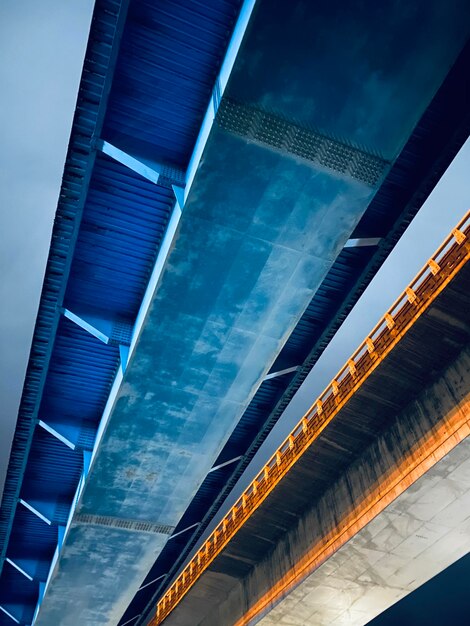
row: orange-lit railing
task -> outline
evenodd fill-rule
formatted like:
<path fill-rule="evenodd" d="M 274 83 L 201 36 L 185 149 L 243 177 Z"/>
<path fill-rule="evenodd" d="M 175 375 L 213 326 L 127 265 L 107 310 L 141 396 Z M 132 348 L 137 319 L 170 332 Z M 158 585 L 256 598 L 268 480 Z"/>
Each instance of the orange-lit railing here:
<path fill-rule="evenodd" d="M 159 626 L 175 607 L 250 516 L 260 505 L 333 418 L 427 308 L 470 258 L 470 216 L 469 212 L 379 322 L 304 416 L 212 533 L 157 604 L 156 613 L 148 626 Z"/>

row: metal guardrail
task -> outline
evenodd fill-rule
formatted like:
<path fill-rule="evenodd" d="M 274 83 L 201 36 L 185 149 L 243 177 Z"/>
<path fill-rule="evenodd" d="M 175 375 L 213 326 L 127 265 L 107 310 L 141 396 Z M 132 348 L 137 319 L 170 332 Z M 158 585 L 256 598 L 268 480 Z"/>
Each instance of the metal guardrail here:
<path fill-rule="evenodd" d="M 255 511 L 311 444 L 415 322 L 470 258 L 470 210 L 392 306 L 346 363 L 255 478 L 158 602 L 156 612 L 148 626 L 160 625 L 251 515 Z"/>

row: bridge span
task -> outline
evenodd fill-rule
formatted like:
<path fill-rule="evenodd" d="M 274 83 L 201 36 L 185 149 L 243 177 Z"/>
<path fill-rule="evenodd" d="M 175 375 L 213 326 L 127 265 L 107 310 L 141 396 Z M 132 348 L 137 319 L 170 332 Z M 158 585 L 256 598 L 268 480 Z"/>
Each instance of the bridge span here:
<path fill-rule="evenodd" d="M 143 626 L 190 553 L 216 518 L 222 505 L 332 337 L 468 137 L 470 130 L 470 8 L 467 0 L 424 0 L 385 3 L 342 1 L 341 19 L 330 0 L 96 0 L 37 318 L 0 511 L 0 626 L 125 626 Z M 361 438 L 347 435 L 337 450 L 339 470 L 356 438 L 362 446 L 382 421 L 364 417 Z"/>
<path fill-rule="evenodd" d="M 470 323 L 470 212 L 363 342 L 199 549 L 158 603 L 152 625 L 182 626 L 191 623 L 200 626 L 302 624 L 364 624 L 470 550 Z"/>

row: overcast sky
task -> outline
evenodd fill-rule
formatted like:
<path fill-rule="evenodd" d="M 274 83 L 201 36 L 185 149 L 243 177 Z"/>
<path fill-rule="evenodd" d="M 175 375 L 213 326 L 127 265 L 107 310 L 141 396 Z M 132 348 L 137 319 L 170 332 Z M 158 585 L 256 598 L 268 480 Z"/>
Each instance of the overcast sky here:
<path fill-rule="evenodd" d="M 50 240 L 53 218 L 55 212 L 90 23 L 93 0 L 0 0 L 0 273 L 0 496 L 3 488 L 4 478 L 22 389 Z"/>

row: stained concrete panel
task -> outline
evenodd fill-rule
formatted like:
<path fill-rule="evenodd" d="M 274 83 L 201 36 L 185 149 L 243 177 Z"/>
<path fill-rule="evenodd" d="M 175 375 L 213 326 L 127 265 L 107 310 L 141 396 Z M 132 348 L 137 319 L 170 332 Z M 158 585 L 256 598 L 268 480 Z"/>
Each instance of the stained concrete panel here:
<path fill-rule="evenodd" d="M 46 610 L 38 615 L 37 624 L 45 623 L 57 626 L 74 626 L 78 623 L 89 624 L 117 624 L 122 614 L 142 581 L 142 567 L 150 568 L 156 557 L 167 541 L 168 535 L 163 533 L 141 532 L 119 528 L 74 522 L 69 531 L 60 558 L 60 566 L 55 570 L 53 582 L 48 588 Z M 111 590 L 116 590 L 116 583 L 120 583 L 119 595 L 115 595 Z M 84 562 L 84 567 L 77 567 L 77 561 Z M 109 590 L 109 594 L 102 594 L 103 589 Z M 126 581 L 125 585 L 121 583 L 120 578 Z M 86 546 L 86 554 L 82 547 Z"/>
<path fill-rule="evenodd" d="M 346 138 L 354 144 L 378 151 L 386 158 L 394 158 L 401 146 L 401 138 L 408 135 L 417 122 L 427 101 L 433 96 L 469 34 L 470 7 L 466 0 L 459 0 L 443 3 L 438 0 L 416 0 L 410 3 L 404 0 L 343 2 L 301 0 L 294 3 L 267 0 L 258 3 L 228 87 L 228 95 L 295 121 L 304 126 L 319 129 L 335 137 Z"/>
<path fill-rule="evenodd" d="M 168 626 L 186 626 L 191 620 L 199 626 L 247 626 L 253 624 L 365 624 L 396 601 L 470 551 L 470 427 L 469 423 L 470 347 L 468 343 L 439 375 L 434 369 L 430 385 L 417 387 L 417 393 L 354 462 L 345 467 L 339 479 L 330 482 L 320 497 L 308 503 L 316 477 L 311 458 L 304 454 L 277 487 L 284 495 L 279 502 L 270 497 L 257 509 L 167 618 Z M 448 329 L 442 344 L 452 343 L 452 328 L 463 329 L 466 310 L 462 307 L 458 318 L 448 315 Z M 281 524 L 281 529 L 260 558 L 256 556 L 267 529 Z M 388 365 L 403 375 L 406 361 L 416 353 L 408 350 Z M 291 511 L 296 488 L 303 493 L 307 509 L 296 515 Z M 447 289 L 456 289 L 466 299 L 466 281 L 464 276 L 459 287 L 455 282 Z M 382 376 L 386 364 L 376 369 L 377 381 L 384 388 Z M 422 324 L 434 324 L 437 316 L 420 317 Z M 240 574 L 235 561 L 245 561 L 249 566 Z M 402 394 L 402 387 L 395 384 L 395 394 Z M 373 406 L 378 407 L 378 398 L 373 394 Z M 363 407 L 368 403 L 366 392 L 362 399 Z M 442 300 L 431 311 L 441 310 Z M 448 310 L 458 317 L 457 307 Z M 407 341 L 403 338 L 396 351 Z"/>
<path fill-rule="evenodd" d="M 257 623 L 261 626 L 289 625 L 294 626 L 362 626 L 470 551 L 470 441 L 468 437 L 400 496 L 383 512 L 358 533 L 275 607 Z"/>

